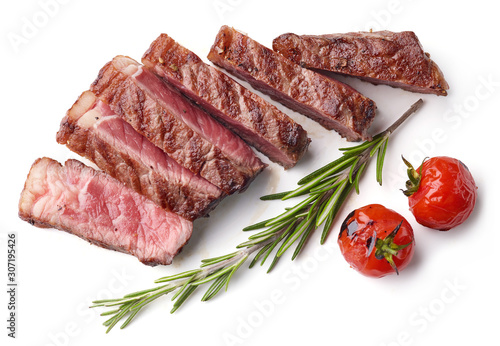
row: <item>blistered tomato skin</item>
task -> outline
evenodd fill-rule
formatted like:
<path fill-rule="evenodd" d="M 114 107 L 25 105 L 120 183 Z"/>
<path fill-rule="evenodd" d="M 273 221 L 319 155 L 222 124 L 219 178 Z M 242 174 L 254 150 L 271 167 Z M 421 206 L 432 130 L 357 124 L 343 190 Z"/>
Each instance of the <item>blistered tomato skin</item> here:
<path fill-rule="evenodd" d="M 351 267 L 364 275 L 378 278 L 390 274 L 397 273 L 406 267 L 412 258 L 414 251 L 414 237 L 412 227 L 403 216 L 378 204 L 371 204 L 353 211 L 347 216 L 342 225 L 338 240 L 342 254 Z M 388 258 L 383 256 L 384 253 Z"/>
<path fill-rule="evenodd" d="M 435 157 L 425 161 L 421 168 L 421 175 L 418 190 L 409 196 L 409 206 L 417 222 L 427 227 L 443 231 L 446 231 L 463 223 L 470 215 L 474 209 L 477 197 L 477 188 L 474 180 L 468 168 L 460 161 L 455 158 L 443 157 Z M 420 173 L 420 166 L 415 172 Z"/>

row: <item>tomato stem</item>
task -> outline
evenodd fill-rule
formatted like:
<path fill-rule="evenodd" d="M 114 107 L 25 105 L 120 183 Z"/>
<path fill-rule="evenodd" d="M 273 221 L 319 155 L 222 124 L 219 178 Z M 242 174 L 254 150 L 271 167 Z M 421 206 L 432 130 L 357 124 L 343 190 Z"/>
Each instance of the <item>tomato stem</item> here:
<path fill-rule="evenodd" d="M 395 271 L 398 276 L 399 272 L 394 262 L 393 256 L 397 256 L 398 252 L 403 249 L 410 245 L 413 241 L 413 238 L 409 243 L 402 245 L 398 245 L 394 243 L 394 239 L 401 227 L 403 219 L 390 234 L 384 239 L 378 238 L 375 246 L 376 248 L 375 257 L 380 260 L 384 258 L 391 266 Z"/>
<path fill-rule="evenodd" d="M 407 169 L 407 173 L 409 180 L 407 180 L 405 186 L 406 186 L 406 190 L 402 190 L 405 196 L 409 197 L 419 190 L 420 183 L 422 174 L 423 164 L 427 158 L 424 158 L 424 159 L 417 172 L 409 161 L 407 161 L 402 155 L 402 158 L 405 164 L 408 168 Z"/>

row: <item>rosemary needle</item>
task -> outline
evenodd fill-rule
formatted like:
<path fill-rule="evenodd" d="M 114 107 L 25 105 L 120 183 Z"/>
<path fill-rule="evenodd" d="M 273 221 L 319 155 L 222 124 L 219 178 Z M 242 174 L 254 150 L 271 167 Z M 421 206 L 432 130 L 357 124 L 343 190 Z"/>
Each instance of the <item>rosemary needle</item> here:
<path fill-rule="evenodd" d="M 201 301 L 210 300 L 220 292 L 224 286 L 226 291 L 233 275 L 252 254 L 257 252 L 250 264 L 250 268 L 260 261 L 261 267 L 275 250 L 268 272 L 272 270 L 282 256 L 296 243 L 292 259 L 296 258 L 313 232 L 322 225 L 321 243 L 325 242 L 338 211 L 353 189 L 359 194 L 359 182 L 369 160 L 376 155 L 376 181 L 382 185 L 382 170 L 389 139 L 391 135 L 407 118 L 421 107 L 423 102 L 420 98 L 403 115 L 384 131 L 376 135 L 370 140 L 353 147 L 341 148 L 342 156 L 298 181 L 298 187 L 294 190 L 260 197 L 264 200 L 283 200 L 300 196 L 309 195 L 292 208 L 286 208 L 284 212 L 275 217 L 244 228 L 243 231 L 252 231 L 265 228 L 261 232 L 253 235 L 245 242 L 237 245 L 237 251 L 221 256 L 203 260 L 199 268 L 158 279 L 155 283 L 168 283 L 156 287 L 128 294 L 122 298 L 94 301 L 92 307 L 109 307 L 109 311 L 102 313 L 103 316 L 111 316 L 104 324 L 109 332 L 120 320 L 127 317 L 121 328 L 127 326 L 144 306 L 169 293 L 174 292 L 172 313 L 176 311 L 193 293 L 198 287 L 212 282 Z"/>

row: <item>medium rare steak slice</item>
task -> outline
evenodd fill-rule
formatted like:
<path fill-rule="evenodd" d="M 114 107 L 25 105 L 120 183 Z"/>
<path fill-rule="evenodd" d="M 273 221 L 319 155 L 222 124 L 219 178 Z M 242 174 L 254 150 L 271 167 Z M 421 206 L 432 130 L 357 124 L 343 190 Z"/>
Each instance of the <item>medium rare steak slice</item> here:
<path fill-rule="evenodd" d="M 172 158 L 194 173 L 200 175 L 228 194 L 244 190 L 265 166 L 248 145 L 238 137 L 171 87 L 161 81 L 156 75 L 133 60 L 123 56 L 118 56 L 102 68 L 97 78 L 91 86 L 91 91 L 115 113 L 126 121 L 138 132 L 164 151 Z"/>
<path fill-rule="evenodd" d="M 222 67 L 239 77 L 246 80 L 253 86 L 289 107 L 306 115 L 318 122 L 327 129 L 334 129 L 349 140 L 353 141 L 371 139 L 367 131 L 374 118 L 376 106 L 373 101 L 365 97 L 351 87 L 310 70 L 305 69 L 232 28 L 223 25 L 219 32 L 208 56 L 212 62 Z"/>
<path fill-rule="evenodd" d="M 61 122 L 60 130 L 57 134 L 57 140 L 60 144 L 64 144 L 73 151 L 91 160 L 101 169 L 137 192 L 142 194 L 158 204 L 163 208 L 174 212 L 191 221 L 199 217 L 204 216 L 216 206 L 223 195 L 222 191 L 200 176 L 193 173 L 179 164 L 137 132 L 121 118 L 114 114 L 109 107 L 95 97 L 91 91 L 85 91 L 78 99 Z"/>
<path fill-rule="evenodd" d="M 170 264 L 173 258 L 190 238 L 192 231 L 192 223 L 173 213 L 164 210 L 154 203 L 103 172 L 98 172 L 76 160 L 67 160 L 64 166 L 49 158 L 42 158 L 35 161 L 30 171 L 20 198 L 19 207 L 19 217 L 35 226 L 45 228 L 52 227 L 71 233 L 102 247 L 134 255 L 142 262 L 149 265 Z"/>
<path fill-rule="evenodd" d="M 217 69 L 205 63 L 196 55 L 176 42 L 166 34 L 161 34 L 151 45 L 142 58 L 142 63 L 194 101 L 251 145 L 274 161 L 287 168 L 293 167 L 306 151 L 310 141 L 305 130 L 285 114 L 263 99 Z"/>
<path fill-rule="evenodd" d="M 430 59 L 430 55 L 424 51 L 416 35 L 409 31 L 396 33 L 388 31 L 379 31 L 377 32 L 357 32 L 341 34 L 319 35 L 321 36 L 307 35 L 300 36 L 290 33 L 279 36 L 273 42 L 273 49 L 298 64 L 305 67 L 330 71 L 363 79 L 376 84 L 385 84 L 415 92 L 447 96 L 448 84 L 438 66 Z"/>

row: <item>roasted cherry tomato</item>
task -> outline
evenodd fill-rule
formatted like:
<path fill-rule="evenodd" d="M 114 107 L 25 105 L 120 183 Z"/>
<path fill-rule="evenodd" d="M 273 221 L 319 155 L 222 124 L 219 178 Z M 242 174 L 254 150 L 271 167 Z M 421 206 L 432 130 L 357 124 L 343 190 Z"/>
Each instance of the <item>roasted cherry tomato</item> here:
<path fill-rule="evenodd" d="M 477 196 L 477 187 L 469 170 L 460 160 L 443 156 L 427 159 L 416 171 L 409 162 L 403 159 L 408 167 L 408 173 L 409 179 L 406 184 L 405 195 L 409 196 L 409 206 L 418 223 L 437 230 L 446 231 L 463 223 L 470 215 L 474 208 Z"/>
<path fill-rule="evenodd" d="M 371 204 L 355 210 L 348 215 L 342 225 L 338 240 L 341 251 L 345 259 L 354 269 L 367 276 L 380 277 L 393 273 L 397 274 L 409 264 L 414 252 L 414 237 L 412 227 L 403 216 L 379 204 Z"/>

